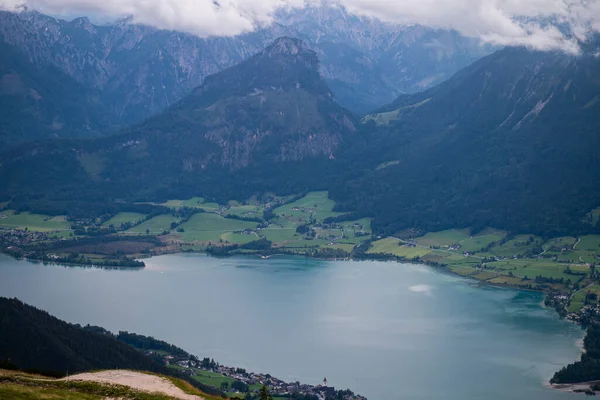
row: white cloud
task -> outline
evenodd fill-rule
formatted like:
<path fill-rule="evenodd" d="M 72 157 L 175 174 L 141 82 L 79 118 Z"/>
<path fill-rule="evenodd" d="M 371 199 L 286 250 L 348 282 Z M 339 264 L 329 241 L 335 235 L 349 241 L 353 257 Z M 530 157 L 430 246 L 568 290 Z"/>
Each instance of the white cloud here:
<path fill-rule="evenodd" d="M 600 0 L 328 0 L 346 7 L 348 11 L 363 16 L 371 17 L 398 24 L 419 24 L 436 28 L 452 28 L 467 36 L 479 38 L 485 42 L 501 45 L 522 45 L 543 50 L 559 49 L 570 52 L 578 52 L 578 41 L 585 40 L 591 33 L 600 31 Z M 132 15 L 134 22 L 152 25 L 160 28 L 184 31 L 202 36 L 221 35 L 233 35 L 250 31 L 259 26 L 272 22 L 274 12 L 283 7 L 299 7 L 309 3 L 317 3 L 323 0 L 0 0 L 0 5 L 10 8 L 23 4 L 41 11 L 57 15 L 92 14 L 97 16 L 115 18 Z M 569 31 L 567 36 L 564 32 L 565 27 Z M 538 21 L 546 21 L 545 25 Z M 559 23 L 563 31 L 558 28 Z"/>
<path fill-rule="evenodd" d="M 234 35 L 254 30 L 258 26 L 271 22 L 273 12 L 278 9 L 293 4 L 295 0 L 116 0 L 0 0 L 0 5 L 11 10 L 25 5 L 29 8 L 54 15 L 93 15 L 102 19 L 111 18 L 132 17 L 135 23 L 151 25 L 163 29 L 176 30 L 195 34 L 203 37 L 215 35 Z"/>

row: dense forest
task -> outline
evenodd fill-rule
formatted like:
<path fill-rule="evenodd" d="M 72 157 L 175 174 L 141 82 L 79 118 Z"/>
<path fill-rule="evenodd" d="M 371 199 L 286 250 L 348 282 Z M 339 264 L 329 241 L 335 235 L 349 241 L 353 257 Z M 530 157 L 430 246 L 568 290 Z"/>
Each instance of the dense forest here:
<path fill-rule="evenodd" d="M 6 360 L 22 369 L 49 372 L 55 375 L 63 375 L 92 370 L 124 368 L 162 373 L 168 372 L 167 368 L 111 336 L 84 329 L 80 326 L 67 323 L 52 316 L 46 312 L 28 305 L 16 299 L 0 298 L 0 360 Z"/>
<path fill-rule="evenodd" d="M 194 357 L 184 350 L 178 347 L 158 339 L 125 331 L 120 331 L 116 337 L 120 341 L 129 345 L 139 350 L 157 350 L 166 352 L 177 357 L 194 359 Z"/>
<path fill-rule="evenodd" d="M 585 382 L 600 380 L 600 326 L 596 325 L 590 327 L 584 340 L 585 353 L 583 353 L 580 360 L 565 367 L 556 373 L 551 380 L 551 383 L 557 384 L 561 384 Z"/>
<path fill-rule="evenodd" d="M 147 356 L 142 352 L 143 346 L 156 346 L 187 355 L 183 350 L 156 339 L 123 332 L 116 336 L 101 327 L 70 324 L 55 317 L 46 312 L 26 304 L 17 299 L 0 298 L 0 368 L 10 368 L 60 377 L 70 374 L 94 370 L 109 369 L 128 369 L 154 372 L 183 379 L 205 393 L 217 397 L 224 397 L 223 392 L 203 384 L 167 367 L 160 359 Z"/>

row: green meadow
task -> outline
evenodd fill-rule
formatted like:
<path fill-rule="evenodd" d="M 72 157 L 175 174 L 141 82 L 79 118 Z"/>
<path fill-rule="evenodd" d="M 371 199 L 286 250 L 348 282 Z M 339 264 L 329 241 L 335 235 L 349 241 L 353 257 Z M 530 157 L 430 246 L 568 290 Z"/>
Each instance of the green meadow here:
<path fill-rule="evenodd" d="M 469 237 L 458 242 L 460 246 L 459 250 L 469 252 L 474 252 L 479 251 L 485 248 L 493 243 L 498 242 L 504 238 L 507 234 L 506 232 L 490 229 L 485 229 L 485 230 L 475 235 Z"/>
<path fill-rule="evenodd" d="M 183 241 L 190 242 L 196 241 L 205 242 L 217 242 L 222 240 L 221 236 L 230 233 L 247 229 L 255 229 L 258 223 L 225 218 L 219 215 L 212 213 L 200 213 L 192 216 L 189 221 L 182 224 L 179 228 L 184 229 L 178 235 Z M 253 240 L 259 239 L 254 235 L 244 235 Z"/>
<path fill-rule="evenodd" d="M 431 247 L 448 247 L 461 241 L 469 238 L 469 231 L 465 229 L 460 230 L 453 229 L 437 232 L 432 232 L 428 233 L 423 236 L 416 239 L 416 243 L 422 246 Z"/>
<path fill-rule="evenodd" d="M 214 212 L 220 209 L 221 206 L 219 204 L 212 202 L 205 202 L 205 199 L 201 197 L 193 197 L 186 200 L 170 200 L 161 204 L 161 205 L 175 209 L 184 207 L 197 208 L 201 208 L 208 212 Z"/>
<path fill-rule="evenodd" d="M 400 240 L 395 238 L 385 238 L 380 240 L 379 240 L 372 243 L 372 247 L 367 252 L 367 254 L 390 254 L 408 259 L 412 259 L 417 257 L 421 257 L 431 252 L 430 248 L 420 247 L 411 247 L 407 245 L 402 245 Z"/>
<path fill-rule="evenodd" d="M 32 231 L 45 232 L 56 230 L 70 230 L 70 224 L 64 216 L 54 216 L 56 217 L 38 214 L 34 214 L 27 212 L 17 213 L 12 210 L 8 210 L 0 212 L 0 228 L 9 229 L 27 229 Z"/>
<path fill-rule="evenodd" d="M 122 212 L 117 214 L 103 224 L 103 226 L 107 227 L 112 225 L 117 228 L 122 224 L 127 223 L 136 223 L 143 220 L 147 216 L 139 213 L 127 212 Z"/>
<path fill-rule="evenodd" d="M 305 223 L 309 221 L 313 215 L 317 222 L 322 222 L 325 218 L 338 216 L 344 213 L 332 212 L 336 202 L 328 198 L 328 191 L 321 191 L 319 192 L 310 192 L 305 196 L 295 201 L 279 207 L 273 210 L 274 214 L 287 219 L 301 223 Z"/>
<path fill-rule="evenodd" d="M 142 234 L 161 235 L 165 232 L 169 232 L 171 229 L 171 224 L 174 222 L 178 222 L 177 218 L 169 214 L 165 214 L 157 216 L 134 227 L 126 231 L 125 233 L 132 234 Z"/>

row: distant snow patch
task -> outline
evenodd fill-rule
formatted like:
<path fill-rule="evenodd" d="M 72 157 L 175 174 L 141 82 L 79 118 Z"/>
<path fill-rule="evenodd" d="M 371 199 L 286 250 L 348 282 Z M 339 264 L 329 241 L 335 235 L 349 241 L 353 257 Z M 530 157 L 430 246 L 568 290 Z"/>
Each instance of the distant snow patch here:
<path fill-rule="evenodd" d="M 416 285 L 409 287 L 409 290 L 415 292 L 419 293 L 423 293 L 426 295 L 431 296 L 432 294 L 433 287 L 429 285 L 423 284 L 418 284 L 420 285 Z"/>

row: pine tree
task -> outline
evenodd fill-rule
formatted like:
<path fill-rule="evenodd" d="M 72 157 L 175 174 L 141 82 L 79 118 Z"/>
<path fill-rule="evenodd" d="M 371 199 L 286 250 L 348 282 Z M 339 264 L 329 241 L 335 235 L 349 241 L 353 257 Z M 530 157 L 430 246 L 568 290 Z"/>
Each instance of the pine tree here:
<path fill-rule="evenodd" d="M 264 384 L 260 390 L 259 397 L 260 400 L 273 400 L 273 398 L 269 392 L 268 388 L 266 386 Z"/>

